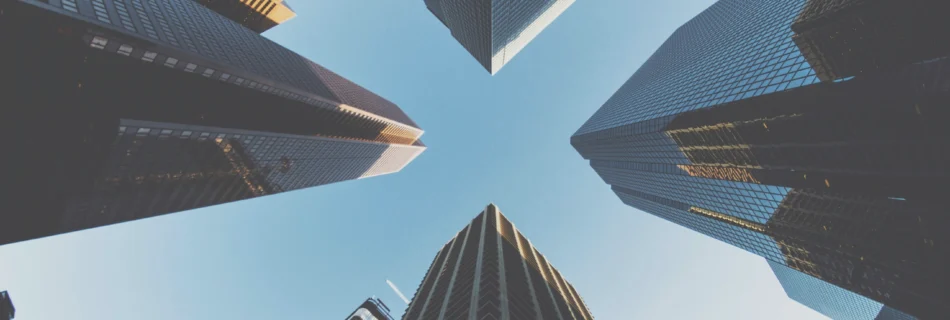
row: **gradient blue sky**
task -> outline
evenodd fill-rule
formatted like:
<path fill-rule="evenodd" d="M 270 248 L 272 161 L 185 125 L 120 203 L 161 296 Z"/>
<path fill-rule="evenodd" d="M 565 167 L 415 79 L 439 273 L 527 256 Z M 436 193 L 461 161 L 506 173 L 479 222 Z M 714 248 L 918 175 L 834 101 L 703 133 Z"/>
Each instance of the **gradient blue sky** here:
<path fill-rule="evenodd" d="M 489 76 L 426 9 L 422 0 L 299 0 L 290 2 L 299 16 L 265 35 L 398 104 L 424 128 L 428 150 L 399 174 L 330 185 L 0 247 L 0 290 L 9 290 L 18 310 L 17 320 L 84 319 L 342 319 L 369 295 L 380 296 L 400 317 L 405 306 L 384 281 L 389 278 L 411 298 L 436 251 L 490 202 L 494 202 L 576 287 L 598 319 L 821 319 L 825 318 L 787 298 L 763 259 L 622 204 L 569 144 L 569 136 L 614 92 L 677 27 L 711 4 L 714 0 L 579 0 L 493 78 Z"/>

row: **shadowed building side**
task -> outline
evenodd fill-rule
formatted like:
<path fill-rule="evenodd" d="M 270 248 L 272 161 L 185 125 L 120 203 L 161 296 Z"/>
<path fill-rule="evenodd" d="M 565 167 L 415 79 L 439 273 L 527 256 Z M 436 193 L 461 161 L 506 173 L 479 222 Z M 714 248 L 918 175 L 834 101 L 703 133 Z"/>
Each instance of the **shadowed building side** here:
<path fill-rule="evenodd" d="M 213 50 L 188 53 L 170 43 L 172 34 L 184 39 L 185 31 L 163 34 L 163 42 L 152 41 L 146 27 L 141 34 L 129 34 L 114 26 L 91 22 L 81 7 L 71 14 L 64 1 L 61 8 L 27 0 L 0 4 L 0 32 L 15 45 L 5 51 L 2 61 L 4 85 L 3 131 L 9 139 L 6 178 L 19 187 L 0 196 L 8 209 L 0 214 L 0 245 L 9 243 L 336 182 L 369 177 L 400 171 L 426 148 L 419 140 L 422 130 L 336 101 L 366 90 L 355 86 L 338 96 L 314 73 L 286 74 L 281 69 L 299 62 L 306 66 L 316 65 L 267 41 L 237 42 L 248 46 L 242 55 L 229 56 L 246 69 L 226 62 Z M 179 11 L 161 11 L 208 20 L 236 28 L 221 36 L 260 37 L 189 1 L 176 0 L 161 3 Z M 252 60 L 255 50 L 288 55 L 286 59 Z M 271 77 L 284 79 L 307 89 L 271 81 Z M 388 103 L 375 108 L 381 112 L 397 106 Z M 355 103 L 378 101 L 366 98 Z"/>
<path fill-rule="evenodd" d="M 943 186 L 950 176 L 950 146 L 946 122 L 950 115 L 950 59 L 903 62 L 852 78 L 821 82 L 805 51 L 795 45 L 793 25 L 811 2 L 803 0 L 720 0 L 678 29 L 645 63 L 571 138 L 572 144 L 624 203 L 710 236 L 822 281 L 923 319 L 938 319 L 950 312 L 950 275 L 945 268 L 950 258 L 950 239 L 946 234 L 950 221 L 942 204 Z M 888 29 L 883 25 L 868 28 Z"/>
<path fill-rule="evenodd" d="M 572 4 L 575 0 L 542 0 L 536 1 L 518 0 L 425 0 L 426 7 L 450 30 L 453 37 L 489 72 L 494 75 L 530 42 L 536 37 Z"/>
<path fill-rule="evenodd" d="M 491 57 L 492 37 L 492 0 L 425 0 L 427 7 L 451 33 L 452 37 L 456 39 L 475 59 L 485 69 L 492 73 Z"/>
<path fill-rule="evenodd" d="M 59 3 L 31 0 L 18 0 L 9 5 L 29 14 L 33 21 L 25 17 L 18 20 L 24 24 L 17 37 L 28 38 L 23 32 L 41 25 L 40 20 L 53 24 L 48 26 L 84 39 L 90 47 L 173 69 L 196 74 L 230 84 L 333 111 L 362 112 L 360 115 L 403 131 L 406 139 L 416 140 L 423 131 L 413 124 L 407 124 L 381 115 L 401 115 L 401 121 L 412 122 L 395 105 L 340 77 L 311 61 L 190 0 L 151 1 L 133 0 L 126 1 L 97 0 L 104 5 L 76 6 L 69 0 Z"/>
<path fill-rule="evenodd" d="M 399 123 L 407 125 L 413 128 L 418 128 L 418 125 L 411 119 L 397 106 L 393 103 L 385 99 L 349 80 L 311 61 L 310 65 L 321 80 L 336 97 L 350 110 L 354 109 L 368 113 L 371 117 L 378 116 L 386 119 L 390 119 Z"/>
<path fill-rule="evenodd" d="M 791 27 L 795 32 L 793 39 L 821 80 L 826 81 L 896 69 L 907 64 L 950 55 L 950 33 L 944 31 L 950 29 L 950 21 L 946 20 L 945 0 L 809 0 Z"/>
<path fill-rule="evenodd" d="M 947 59 L 912 66 L 873 77 L 818 84 L 679 114 L 667 123 L 660 135 L 642 134 L 627 140 L 607 140 L 574 144 L 624 202 L 785 265 L 922 318 L 947 312 L 947 274 L 944 267 L 948 261 L 946 230 L 950 224 L 940 204 L 941 192 L 932 187 L 946 181 L 949 144 L 941 138 L 950 135 L 940 123 L 950 117 L 950 110 L 944 107 L 950 100 L 950 76 Z M 653 163 L 636 159 L 638 152 L 618 156 L 626 148 L 652 143 L 652 149 L 682 156 L 675 163 Z"/>
<path fill-rule="evenodd" d="M 564 319 L 589 320 L 594 318 L 574 288 L 494 205 L 490 205 L 438 252 L 402 319 Z"/>
<path fill-rule="evenodd" d="M 15 309 L 13 305 L 12 301 L 7 291 L 0 291 L 0 319 L 5 320 L 9 320 L 14 319 L 15 313 Z"/>

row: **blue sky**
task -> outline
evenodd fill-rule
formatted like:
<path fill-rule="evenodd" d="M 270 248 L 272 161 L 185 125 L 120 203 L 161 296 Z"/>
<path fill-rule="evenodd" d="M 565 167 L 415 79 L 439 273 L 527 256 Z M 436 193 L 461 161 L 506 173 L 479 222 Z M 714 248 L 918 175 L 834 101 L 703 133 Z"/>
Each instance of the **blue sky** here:
<path fill-rule="evenodd" d="M 368 296 L 380 296 L 400 317 L 405 306 L 385 282 L 391 279 L 410 299 L 438 249 L 490 202 L 494 202 L 576 287 L 598 319 L 821 319 L 825 318 L 787 298 L 763 259 L 622 204 L 569 144 L 569 136 L 614 92 L 677 27 L 711 4 L 713 0 L 579 0 L 494 77 L 489 76 L 426 9 L 422 0 L 366 0 L 328 1 L 297 0 L 291 3 L 299 16 L 265 35 L 398 104 L 426 130 L 424 140 L 430 148 L 399 174 L 335 184 L 0 247 L 0 290 L 9 290 L 18 310 L 17 320 L 60 319 L 342 319 Z"/>

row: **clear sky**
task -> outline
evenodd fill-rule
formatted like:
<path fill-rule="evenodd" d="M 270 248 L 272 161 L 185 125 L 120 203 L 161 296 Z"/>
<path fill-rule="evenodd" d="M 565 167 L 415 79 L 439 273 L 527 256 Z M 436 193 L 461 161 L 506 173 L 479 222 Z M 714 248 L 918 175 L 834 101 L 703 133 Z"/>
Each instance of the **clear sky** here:
<path fill-rule="evenodd" d="M 490 202 L 494 202 L 579 290 L 597 319 L 824 319 L 820 315 L 787 298 L 763 259 L 624 205 L 569 144 L 569 137 L 677 27 L 711 4 L 714 0 L 579 0 L 495 76 L 491 77 L 426 9 L 422 0 L 298 0 L 290 2 L 299 16 L 265 35 L 396 103 L 427 131 L 423 139 L 430 148 L 400 173 L 335 184 L 0 247 L 0 290 L 9 290 L 17 308 L 17 320 L 190 319 L 341 319 L 372 294 L 382 298 L 400 316 L 406 307 L 385 282 L 389 278 L 411 299 L 436 251 Z"/>

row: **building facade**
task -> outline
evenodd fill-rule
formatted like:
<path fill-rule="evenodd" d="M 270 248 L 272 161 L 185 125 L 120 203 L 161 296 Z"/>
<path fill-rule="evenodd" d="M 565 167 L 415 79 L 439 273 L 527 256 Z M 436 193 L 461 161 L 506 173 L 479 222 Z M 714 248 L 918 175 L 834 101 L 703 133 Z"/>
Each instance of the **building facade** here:
<path fill-rule="evenodd" d="M 875 1 L 851 0 L 809 0 L 793 23 L 792 28 L 795 33 L 793 39 L 822 81 L 829 81 L 852 76 L 873 74 L 882 71 L 892 70 L 907 64 L 943 57 L 950 51 L 950 44 L 946 41 L 950 36 L 946 31 L 950 26 L 950 22 L 940 17 L 944 2 L 939 0 Z"/>
<path fill-rule="evenodd" d="M 573 0 L 463 0 L 425 0 L 426 7 L 450 30 L 452 36 L 488 71 L 494 75 L 543 30 L 549 25 L 575 1 Z"/>
<path fill-rule="evenodd" d="M 15 188 L 0 195 L 7 209 L 0 213 L 0 245 L 9 243 L 332 183 L 398 172 L 426 148 L 419 139 L 423 131 L 394 104 L 191 0 L 81 0 L 43 1 L 25 0 L 0 3 L 0 31 L 11 46 L 3 52 L 3 100 L 3 134 L 9 138 L 4 176 Z"/>
<path fill-rule="evenodd" d="M 950 71 L 947 58 L 930 59 L 950 52 L 917 47 L 900 48 L 907 58 L 884 60 L 874 70 L 859 67 L 864 61 L 833 72 L 811 66 L 815 50 L 839 59 L 832 45 L 802 46 L 806 25 L 801 23 L 815 3 L 802 0 L 721 0 L 678 29 L 657 51 L 570 139 L 572 144 L 624 203 L 900 310 L 927 319 L 950 313 L 947 270 L 950 221 L 939 203 L 941 182 L 948 178 L 950 159 L 950 132 L 940 124 L 950 116 Z M 920 35 L 893 35 L 884 31 L 879 39 L 915 37 Z M 838 15 L 830 14 L 819 20 L 831 26 Z"/>
<path fill-rule="evenodd" d="M 769 261 L 769 265 L 773 271 L 789 298 L 798 302 L 834 320 L 918 320 L 916 318 L 872 300 L 793 269 L 781 264 Z"/>
<path fill-rule="evenodd" d="M 589 309 L 574 288 L 493 204 L 491 204 L 439 251 L 419 287 L 404 316 L 403 320 L 462 319 L 593 319 Z"/>
<path fill-rule="evenodd" d="M 378 298 L 373 297 L 366 300 L 359 308 L 346 318 L 348 320 L 394 320 L 390 313 L 390 309 Z"/>
<path fill-rule="evenodd" d="M 255 32 L 261 33 L 296 16 L 296 14 L 287 3 L 281 0 L 194 0 L 194 1 L 213 10 L 219 14 L 238 23 Z"/>
<path fill-rule="evenodd" d="M 7 320 L 14 319 L 15 315 L 15 309 L 13 305 L 12 301 L 7 291 L 0 291 L 0 319 Z"/>

